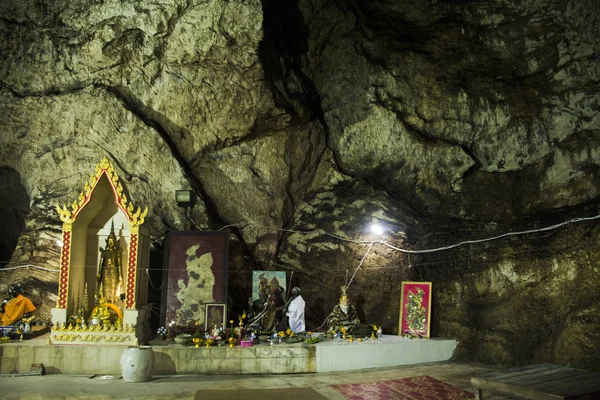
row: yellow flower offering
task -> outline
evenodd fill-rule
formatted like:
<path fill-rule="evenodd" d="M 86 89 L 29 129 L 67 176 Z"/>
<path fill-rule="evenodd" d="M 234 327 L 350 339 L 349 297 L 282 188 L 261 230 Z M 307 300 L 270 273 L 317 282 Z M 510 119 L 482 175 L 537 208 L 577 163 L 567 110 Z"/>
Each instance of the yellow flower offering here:
<path fill-rule="evenodd" d="M 285 336 L 285 333 L 282 331 L 281 331 L 277 333 L 279 334 L 278 335 L 281 337 Z"/>
<path fill-rule="evenodd" d="M 373 330 L 377 331 L 378 329 L 379 328 L 375 325 L 373 325 Z"/>
<path fill-rule="evenodd" d="M 288 328 L 286 332 L 288 336 L 289 334 L 290 336 L 291 331 L 292 330 Z"/>

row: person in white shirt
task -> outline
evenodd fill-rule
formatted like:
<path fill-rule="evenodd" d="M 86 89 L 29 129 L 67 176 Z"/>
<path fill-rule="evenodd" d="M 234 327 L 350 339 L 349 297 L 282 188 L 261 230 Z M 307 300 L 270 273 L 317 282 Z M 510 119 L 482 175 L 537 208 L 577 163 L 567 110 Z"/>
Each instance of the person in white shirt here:
<path fill-rule="evenodd" d="M 302 297 L 300 288 L 294 287 L 291 292 L 292 298 L 287 309 L 287 315 L 289 318 L 289 322 L 290 328 L 294 333 L 305 332 L 305 302 Z"/>

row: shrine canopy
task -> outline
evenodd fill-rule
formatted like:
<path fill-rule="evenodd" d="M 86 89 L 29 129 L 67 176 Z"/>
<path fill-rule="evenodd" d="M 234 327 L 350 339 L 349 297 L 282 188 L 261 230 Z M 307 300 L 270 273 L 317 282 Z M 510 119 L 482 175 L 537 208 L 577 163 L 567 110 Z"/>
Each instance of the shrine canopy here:
<path fill-rule="evenodd" d="M 124 301 L 117 305 L 126 310 L 133 310 L 146 304 L 147 296 L 147 276 L 143 272 L 149 263 L 149 238 L 141 227 L 148 213 L 148 207 L 135 206 L 124 183 L 120 181 L 118 174 L 108 159 L 104 157 L 85 182 L 77 198 L 70 206 L 57 204 L 56 208 L 62 222 L 62 246 L 58 287 L 58 298 L 56 307 L 53 311 L 53 321 L 64 323 L 68 315 L 72 314 L 76 308 L 91 310 L 94 305 L 94 295 L 96 291 L 96 277 L 101 247 L 105 246 L 105 241 L 113 225 L 121 249 L 123 276 L 119 294 L 124 294 Z M 81 296 L 85 289 L 91 296 Z M 83 298 L 87 298 L 88 304 L 81 304 Z"/>

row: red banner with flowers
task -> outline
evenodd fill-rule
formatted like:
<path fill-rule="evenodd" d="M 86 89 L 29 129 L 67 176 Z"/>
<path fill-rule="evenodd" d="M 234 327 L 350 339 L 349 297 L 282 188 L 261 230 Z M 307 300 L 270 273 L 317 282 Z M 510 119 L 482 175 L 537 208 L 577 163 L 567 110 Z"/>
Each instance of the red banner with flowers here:
<path fill-rule="evenodd" d="M 431 282 L 402 282 L 401 291 L 400 308 L 399 335 L 410 335 L 428 338 L 430 334 L 431 298 Z"/>

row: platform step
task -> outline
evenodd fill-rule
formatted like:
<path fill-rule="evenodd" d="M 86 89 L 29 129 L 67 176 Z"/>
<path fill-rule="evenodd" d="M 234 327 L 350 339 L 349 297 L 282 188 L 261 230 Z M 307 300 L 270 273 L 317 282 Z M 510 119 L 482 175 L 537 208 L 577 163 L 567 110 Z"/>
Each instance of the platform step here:
<path fill-rule="evenodd" d="M 42 376 L 46 374 L 46 371 L 43 363 L 38 363 L 40 364 L 31 364 L 31 369 L 30 371 L 12 374 L 0 374 L 0 377 L 12 377 L 33 376 L 37 376 L 42 375 Z"/>

